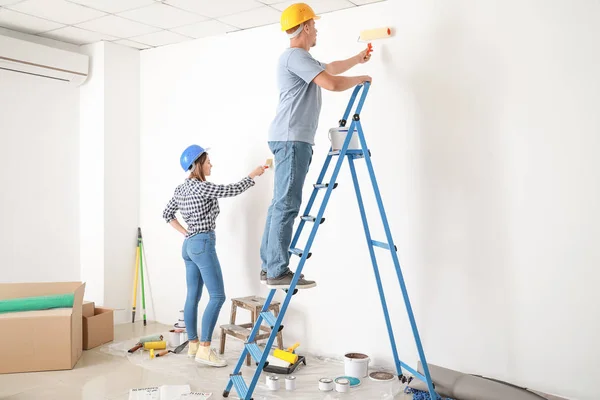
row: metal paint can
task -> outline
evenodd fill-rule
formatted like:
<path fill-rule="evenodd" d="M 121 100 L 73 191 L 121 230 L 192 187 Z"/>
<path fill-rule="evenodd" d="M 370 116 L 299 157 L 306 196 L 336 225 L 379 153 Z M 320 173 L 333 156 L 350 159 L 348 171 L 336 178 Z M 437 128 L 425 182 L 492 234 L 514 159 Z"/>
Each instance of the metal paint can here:
<path fill-rule="evenodd" d="M 337 378 L 335 381 L 336 391 L 341 393 L 348 392 L 350 386 L 350 382 L 348 379 L 344 378 Z"/>
<path fill-rule="evenodd" d="M 272 375 L 267 377 L 267 385 L 268 389 L 273 391 L 278 390 L 280 386 L 279 377 Z"/>
<path fill-rule="evenodd" d="M 295 390 L 296 388 L 296 378 L 297 377 L 289 375 L 291 376 L 287 376 L 285 379 L 286 390 L 291 391 Z"/>
<path fill-rule="evenodd" d="M 319 381 L 319 390 L 324 391 L 332 391 L 334 388 L 334 384 L 332 379 L 328 378 L 321 378 Z"/>

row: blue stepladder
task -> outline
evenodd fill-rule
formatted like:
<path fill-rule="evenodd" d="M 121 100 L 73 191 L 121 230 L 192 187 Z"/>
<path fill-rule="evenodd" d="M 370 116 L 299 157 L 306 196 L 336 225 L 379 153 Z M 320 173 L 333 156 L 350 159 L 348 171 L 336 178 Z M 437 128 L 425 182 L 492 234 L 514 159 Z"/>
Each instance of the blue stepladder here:
<path fill-rule="evenodd" d="M 371 160 L 371 153 L 367 146 L 360 119 L 360 115 L 371 84 L 367 82 L 355 87 L 342 119 L 339 121 L 340 127 L 345 127 L 359 92 L 363 89 L 341 150 L 330 149 L 306 207 L 305 211 L 300 218 L 300 222 L 292 240 L 289 252 L 301 258 L 293 278 L 281 307 L 277 318 L 268 309 L 277 289 L 271 289 L 230 378 L 222 397 L 228 397 L 233 386 L 241 400 L 252 400 L 252 396 L 264 367 L 269 364 L 266 361 L 278 332 L 283 329 L 282 322 L 292 297 L 297 292 L 296 285 L 306 261 L 311 255 L 310 250 L 319 227 L 325 220 L 323 216 L 332 191 L 339 185 L 336 181 L 344 159 L 347 158 L 356 194 L 367 243 L 391 345 L 398 378 L 404 383 L 408 381 L 402 370 L 402 367 L 416 378 L 426 382 L 431 399 L 440 399 L 435 391 L 407 291 L 397 254 L 397 248 L 394 243 Z M 406 309 L 424 374 L 419 372 L 399 359 L 398 353 L 375 253 L 375 246 L 390 251 L 395 267 Z M 387 242 L 376 241 L 372 239 L 362 198 L 354 160 L 364 158 L 368 170 L 386 235 Z M 248 353 L 258 365 L 248 386 L 242 375 L 241 369 Z M 263 350 L 254 342 L 262 323 L 271 327 L 271 333 Z M 296 247 L 306 222 L 313 223 L 305 248 L 301 249 Z M 316 216 L 309 215 L 318 193 L 325 190 L 324 198 Z M 325 184 L 323 181 L 333 157 L 338 157 L 329 182 Z M 353 132 L 357 133 L 361 149 L 348 149 Z"/>

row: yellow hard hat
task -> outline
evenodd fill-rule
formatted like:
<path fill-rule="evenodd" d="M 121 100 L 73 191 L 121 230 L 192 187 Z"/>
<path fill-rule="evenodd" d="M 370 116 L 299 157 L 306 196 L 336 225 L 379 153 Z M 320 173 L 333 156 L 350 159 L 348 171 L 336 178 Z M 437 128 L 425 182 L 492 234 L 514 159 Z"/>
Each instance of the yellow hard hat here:
<path fill-rule="evenodd" d="M 286 31 L 299 25 L 311 19 L 320 19 L 309 5 L 304 3 L 295 3 L 288 7 L 282 12 L 280 21 L 282 31 Z"/>

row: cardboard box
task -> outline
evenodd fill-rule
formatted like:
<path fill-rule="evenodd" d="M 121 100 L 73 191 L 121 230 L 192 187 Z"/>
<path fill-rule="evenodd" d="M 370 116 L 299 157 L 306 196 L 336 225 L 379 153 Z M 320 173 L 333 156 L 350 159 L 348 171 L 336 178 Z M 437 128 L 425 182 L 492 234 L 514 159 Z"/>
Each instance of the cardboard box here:
<path fill-rule="evenodd" d="M 86 283 L 78 282 L 59 282 L 57 283 L 40 283 L 0 284 L 0 299 L 6 299 L 74 293 L 74 302 L 72 308 L 60 308 L 36 311 L 14 312 L 0 314 L 0 341 L 2 348 L 0 367 L 0 373 L 12 373 L 72 369 L 81 357 L 82 351 L 82 305 Z"/>
<path fill-rule="evenodd" d="M 82 316 L 85 317 L 92 317 L 94 314 L 95 303 L 93 302 L 83 300 L 82 311 Z"/>
<path fill-rule="evenodd" d="M 99 307 L 95 307 L 93 315 L 89 317 L 83 316 L 83 349 L 88 350 L 109 342 L 114 341 L 114 310 L 109 308 Z"/>

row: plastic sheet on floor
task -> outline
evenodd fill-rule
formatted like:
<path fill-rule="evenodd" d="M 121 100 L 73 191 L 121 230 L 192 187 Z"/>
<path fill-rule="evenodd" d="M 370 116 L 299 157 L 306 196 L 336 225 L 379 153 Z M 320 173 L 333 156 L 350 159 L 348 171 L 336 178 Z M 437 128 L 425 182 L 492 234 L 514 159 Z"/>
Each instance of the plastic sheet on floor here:
<path fill-rule="evenodd" d="M 271 373 L 263 372 L 253 394 L 254 400 L 294 399 L 319 400 L 347 399 L 376 400 L 409 399 L 413 396 L 404 393 L 405 387 L 397 378 L 386 382 L 374 381 L 367 377 L 361 379 L 360 384 L 343 393 L 334 391 L 324 392 L 319 390 L 319 379 L 324 378 L 334 379 L 344 375 L 344 363 L 340 360 L 319 357 L 298 351 L 298 354 L 305 356 L 307 365 L 300 364 L 292 374 L 296 378 L 295 390 L 291 391 L 286 390 L 285 375 L 279 375 L 279 389 L 272 391 L 267 386 L 266 380 Z M 224 357 L 228 363 L 228 367 L 218 368 L 201 365 L 187 356 L 187 347 L 178 354 L 170 353 L 158 358 L 150 358 L 149 352 L 141 349 L 131 354 L 126 351 L 136 345 L 136 340 L 131 340 L 106 344 L 99 351 L 116 356 L 125 357 L 133 364 L 160 374 L 179 376 L 190 384 L 194 391 L 213 392 L 211 399 L 221 399 L 225 386 L 243 348 L 241 342 L 228 338 Z M 248 384 L 257 368 L 252 360 L 250 367 L 243 363 L 242 374 Z M 232 388 L 228 399 L 238 399 L 236 391 Z M 382 370 L 369 364 L 369 372 Z M 219 345 L 216 340 L 212 345 Z"/>

